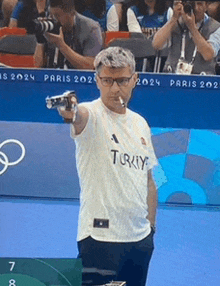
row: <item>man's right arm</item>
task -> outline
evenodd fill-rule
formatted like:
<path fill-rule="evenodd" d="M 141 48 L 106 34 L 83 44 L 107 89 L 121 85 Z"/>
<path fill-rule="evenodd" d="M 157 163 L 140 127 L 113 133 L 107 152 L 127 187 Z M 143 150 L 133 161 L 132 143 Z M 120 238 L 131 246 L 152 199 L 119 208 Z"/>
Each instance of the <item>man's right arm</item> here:
<path fill-rule="evenodd" d="M 177 22 L 182 13 L 183 9 L 183 4 L 182 6 L 181 1 L 174 1 L 173 14 L 170 20 L 162 27 L 155 33 L 152 44 L 154 49 L 158 50 L 162 49 L 168 40 L 170 39 L 172 31 L 177 24 Z"/>
<path fill-rule="evenodd" d="M 79 135 L 84 129 L 85 128 L 88 121 L 89 116 L 89 112 L 87 108 L 83 106 L 77 106 L 76 112 L 73 111 L 75 110 L 68 111 L 61 108 L 58 109 L 59 114 L 65 119 L 71 120 L 74 118 L 74 114 L 76 116 L 74 122 L 72 123 L 74 127 L 75 131 L 75 135 Z M 73 98 L 72 102 L 75 103 Z"/>
<path fill-rule="evenodd" d="M 35 66 L 35 67 L 40 68 L 44 66 L 45 60 L 45 45 L 42 43 L 37 43 L 35 50 L 34 56 Z"/>
<path fill-rule="evenodd" d="M 170 21 L 169 21 L 155 33 L 152 44 L 154 49 L 157 50 L 159 50 L 163 48 L 166 43 L 170 38 L 171 37 L 171 33 L 176 24 L 176 20 L 173 18 L 172 17 Z"/>

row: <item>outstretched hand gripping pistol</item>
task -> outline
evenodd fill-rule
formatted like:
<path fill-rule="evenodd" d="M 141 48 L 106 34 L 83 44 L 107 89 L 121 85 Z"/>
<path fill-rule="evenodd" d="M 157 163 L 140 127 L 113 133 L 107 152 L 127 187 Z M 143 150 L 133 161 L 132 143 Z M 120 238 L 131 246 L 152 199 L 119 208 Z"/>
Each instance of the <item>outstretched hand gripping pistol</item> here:
<path fill-rule="evenodd" d="M 63 94 L 50 97 L 48 96 L 46 99 L 46 105 L 48 109 L 53 109 L 63 107 L 65 108 L 65 110 L 69 111 L 73 110 L 74 114 L 74 115 L 73 119 L 64 119 L 65 122 L 68 123 L 74 122 L 75 120 L 77 109 L 77 103 L 73 103 L 72 98 L 75 97 L 77 101 L 77 97 L 75 91 L 67 91 L 63 93 Z"/>

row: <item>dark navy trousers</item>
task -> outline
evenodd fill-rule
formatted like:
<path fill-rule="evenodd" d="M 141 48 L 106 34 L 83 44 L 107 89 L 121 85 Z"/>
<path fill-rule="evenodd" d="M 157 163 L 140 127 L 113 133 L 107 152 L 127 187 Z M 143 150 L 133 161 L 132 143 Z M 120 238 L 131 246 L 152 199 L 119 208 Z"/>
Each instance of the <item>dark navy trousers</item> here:
<path fill-rule="evenodd" d="M 116 272 L 116 281 L 126 281 L 126 286 L 145 286 L 146 282 L 149 264 L 153 252 L 154 246 L 153 238 L 154 234 L 153 229 L 147 237 L 140 241 L 136 242 L 117 243 L 115 242 L 105 242 L 94 240 L 91 236 L 78 242 L 78 247 L 79 253 L 78 258 L 82 258 L 82 263 L 84 268 L 96 268 L 102 270 L 110 270 Z"/>

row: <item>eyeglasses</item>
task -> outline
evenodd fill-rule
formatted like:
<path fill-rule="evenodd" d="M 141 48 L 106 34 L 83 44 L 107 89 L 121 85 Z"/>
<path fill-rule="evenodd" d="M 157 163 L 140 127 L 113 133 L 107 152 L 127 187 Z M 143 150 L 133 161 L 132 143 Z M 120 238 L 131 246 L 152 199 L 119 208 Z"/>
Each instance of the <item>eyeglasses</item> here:
<path fill-rule="evenodd" d="M 116 78 L 106 77 L 102 77 L 98 76 L 100 79 L 103 86 L 107 87 L 111 87 L 114 83 L 115 81 L 118 85 L 119 86 L 124 86 L 124 87 L 128 85 L 129 81 L 130 81 L 134 74 L 132 74 L 131 77 L 124 77 Z"/>

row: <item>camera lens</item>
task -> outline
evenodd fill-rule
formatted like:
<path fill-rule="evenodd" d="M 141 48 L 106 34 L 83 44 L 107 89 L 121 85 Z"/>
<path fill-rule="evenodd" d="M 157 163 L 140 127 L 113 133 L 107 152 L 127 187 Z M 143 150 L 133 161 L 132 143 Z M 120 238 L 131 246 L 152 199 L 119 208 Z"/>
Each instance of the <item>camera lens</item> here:
<path fill-rule="evenodd" d="M 44 20 L 40 22 L 41 26 L 41 31 L 44 32 L 49 32 L 53 30 L 54 29 L 54 25 L 52 21 L 48 20 Z"/>
<path fill-rule="evenodd" d="M 43 20 L 41 19 L 36 19 L 32 22 L 34 22 L 34 31 L 37 33 L 44 34 L 42 33 L 49 32 L 55 34 L 59 34 L 60 24 L 55 21 L 56 20 L 48 19 Z"/>

